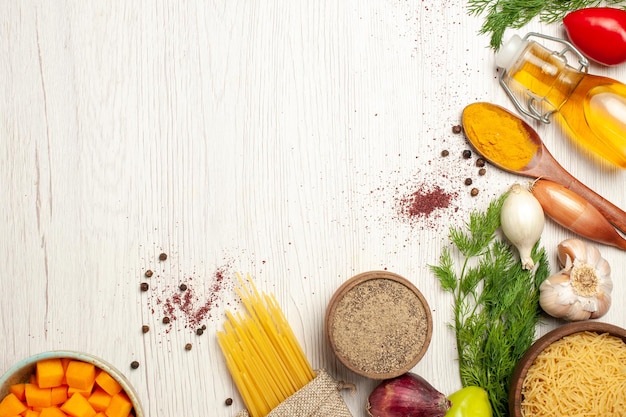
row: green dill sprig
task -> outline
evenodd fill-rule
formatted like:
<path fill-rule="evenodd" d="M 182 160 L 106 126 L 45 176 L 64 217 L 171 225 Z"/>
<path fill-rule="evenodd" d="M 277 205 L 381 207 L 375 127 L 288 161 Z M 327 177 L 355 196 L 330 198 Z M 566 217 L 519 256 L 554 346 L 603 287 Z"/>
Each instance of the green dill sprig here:
<path fill-rule="evenodd" d="M 535 18 L 546 23 L 554 23 L 563 19 L 568 12 L 588 7 L 615 6 L 626 2 L 626 0 L 468 0 L 468 14 L 477 16 L 484 15 L 485 19 L 478 33 L 490 35 L 490 45 L 492 49 L 498 50 L 502 44 L 504 32 L 508 28 L 518 29 L 523 27 Z"/>
<path fill-rule="evenodd" d="M 485 212 L 473 212 L 464 228 L 450 227 L 450 240 L 463 259 L 460 270 L 456 267 L 451 247 L 444 247 L 438 264 L 429 266 L 438 279 L 443 290 L 453 295 L 453 320 L 451 326 L 455 332 L 461 382 L 463 386 L 479 386 L 487 390 L 495 417 L 508 416 L 508 395 L 510 379 L 515 367 L 524 353 L 534 341 L 536 326 L 540 321 L 539 294 L 539 284 L 550 275 L 546 252 L 537 242 L 531 255 L 537 266 L 533 272 L 522 269 L 519 259 L 510 244 L 499 239 L 495 234 L 500 225 L 500 212 L 506 193 L 492 202 Z"/>

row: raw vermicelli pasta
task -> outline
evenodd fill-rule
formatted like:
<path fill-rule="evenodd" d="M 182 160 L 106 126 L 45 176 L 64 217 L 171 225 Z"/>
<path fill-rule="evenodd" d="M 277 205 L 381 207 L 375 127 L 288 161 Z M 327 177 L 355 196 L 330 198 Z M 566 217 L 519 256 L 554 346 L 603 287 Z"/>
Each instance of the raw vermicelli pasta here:
<path fill-rule="evenodd" d="M 264 417 L 275 407 L 315 378 L 315 373 L 306 358 L 292 330 L 274 297 L 259 293 L 250 279 L 248 289 L 239 275 L 241 287 L 237 289 L 248 314 L 234 314 L 226 312 L 227 320 L 224 324 L 224 330 L 217 333 L 218 342 L 223 353 L 230 373 L 246 405 L 249 414 L 253 417 Z"/>
<path fill-rule="evenodd" d="M 553 343 L 541 352 L 528 370 L 522 388 L 522 413 L 524 417 L 563 417 L 567 416 L 604 417 L 623 417 L 626 412 L 626 344 L 622 339 L 605 333 L 601 334 L 593 332 L 580 332 L 563 338 Z"/>

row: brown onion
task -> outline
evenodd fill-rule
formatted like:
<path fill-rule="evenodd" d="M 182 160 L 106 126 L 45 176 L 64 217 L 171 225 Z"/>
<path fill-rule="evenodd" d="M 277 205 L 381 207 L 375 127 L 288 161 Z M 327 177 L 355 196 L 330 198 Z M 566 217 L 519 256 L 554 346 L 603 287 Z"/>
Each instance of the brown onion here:
<path fill-rule="evenodd" d="M 372 417 L 443 417 L 452 405 L 445 395 L 438 391 L 422 377 L 413 373 L 407 373 L 398 377 L 381 382 L 372 392 L 368 399 L 367 408 L 368 414 Z"/>
<path fill-rule="evenodd" d="M 540 203 L 546 215 L 562 226 L 581 236 L 594 241 L 626 250 L 626 240 L 620 235 L 609 221 L 589 202 L 579 195 L 560 184 L 544 179 L 539 179 L 531 186 L 531 192 Z"/>

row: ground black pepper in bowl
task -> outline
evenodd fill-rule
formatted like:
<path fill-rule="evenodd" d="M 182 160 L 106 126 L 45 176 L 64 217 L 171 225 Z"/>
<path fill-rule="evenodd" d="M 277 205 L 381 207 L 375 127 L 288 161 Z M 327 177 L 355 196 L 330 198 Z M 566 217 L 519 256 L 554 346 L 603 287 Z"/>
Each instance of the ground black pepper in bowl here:
<path fill-rule="evenodd" d="M 357 275 L 346 282 L 338 289 L 330 302 L 326 312 L 325 323 L 326 334 L 332 349 L 340 361 L 347 367 L 356 373 L 374 379 L 387 379 L 403 374 L 415 366 L 426 352 L 432 333 L 432 318 L 427 302 L 417 288 L 407 280 L 393 273 L 385 271 L 373 271 Z"/>

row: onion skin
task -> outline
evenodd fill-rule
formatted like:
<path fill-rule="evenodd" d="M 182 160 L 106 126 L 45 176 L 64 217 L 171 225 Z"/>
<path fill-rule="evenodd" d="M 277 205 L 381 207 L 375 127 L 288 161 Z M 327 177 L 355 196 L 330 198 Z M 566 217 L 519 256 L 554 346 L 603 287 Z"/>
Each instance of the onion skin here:
<path fill-rule="evenodd" d="M 383 381 L 373 390 L 368 399 L 367 408 L 368 415 L 372 417 L 443 417 L 451 407 L 451 403 L 444 394 L 438 391 L 422 377 L 413 373 L 407 373 L 395 378 Z"/>
<path fill-rule="evenodd" d="M 559 184 L 548 180 L 539 179 L 531 186 L 531 192 L 540 203 L 546 215 L 554 220 L 558 224 L 575 233 L 590 240 L 626 250 L 626 242 L 606 218 L 589 202 L 574 192 Z"/>

